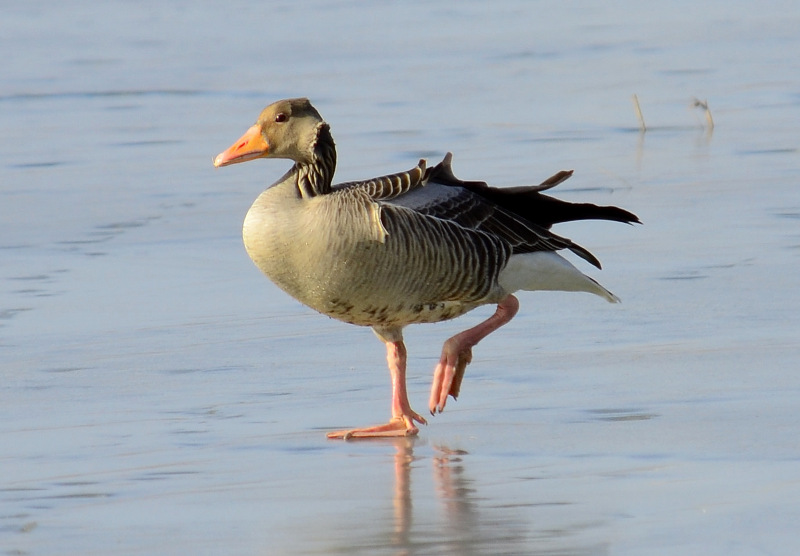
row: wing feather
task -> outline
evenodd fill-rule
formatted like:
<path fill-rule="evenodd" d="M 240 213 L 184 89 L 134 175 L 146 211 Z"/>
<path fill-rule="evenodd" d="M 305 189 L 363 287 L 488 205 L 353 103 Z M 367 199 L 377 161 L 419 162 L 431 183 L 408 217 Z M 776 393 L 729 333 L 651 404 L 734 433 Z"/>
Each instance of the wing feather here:
<path fill-rule="evenodd" d="M 598 207 L 594 205 L 570 203 L 539 194 L 567 180 L 573 171 L 558 172 L 538 185 L 508 188 L 494 188 L 483 182 L 461 180 L 454 175 L 451 166 L 452 156 L 449 152 L 440 164 L 428 169 L 425 160 L 420 160 L 417 166 L 409 170 L 368 180 L 343 183 L 334 187 L 335 192 L 366 197 L 377 205 L 378 213 L 390 207 L 409 209 L 421 217 L 436 219 L 462 228 L 487 234 L 506 243 L 514 254 L 568 249 L 600 269 L 600 262 L 588 250 L 568 239 L 553 233 L 548 229 L 555 222 L 584 218 L 600 218 L 639 222 L 635 216 L 614 207 Z M 525 212 L 538 217 L 539 223 L 513 210 L 517 198 L 525 207 Z M 551 216 L 545 212 L 552 207 L 557 214 Z M 532 203 L 536 205 L 536 210 L 529 209 Z"/>
<path fill-rule="evenodd" d="M 424 185 L 428 172 L 425 159 L 419 161 L 418 165 L 410 170 L 367 180 L 342 183 L 335 186 L 334 190 L 358 189 L 375 201 L 382 201 L 391 200 Z"/>
<path fill-rule="evenodd" d="M 410 189 L 405 193 L 388 201 L 392 204 L 412 209 L 422 215 L 452 222 L 465 228 L 486 233 L 497 237 L 508 243 L 514 253 L 525 253 L 539 251 L 553 251 L 569 249 L 595 266 L 600 267 L 599 261 L 587 250 L 568 239 L 564 238 L 485 198 L 474 190 L 479 183 L 488 188 L 483 182 L 462 182 L 453 176 L 450 167 L 450 157 L 449 153 L 442 163 L 433 168 L 421 187 Z M 569 177 L 572 172 L 560 172 L 541 184 L 525 190 L 543 190 L 551 188 Z"/>

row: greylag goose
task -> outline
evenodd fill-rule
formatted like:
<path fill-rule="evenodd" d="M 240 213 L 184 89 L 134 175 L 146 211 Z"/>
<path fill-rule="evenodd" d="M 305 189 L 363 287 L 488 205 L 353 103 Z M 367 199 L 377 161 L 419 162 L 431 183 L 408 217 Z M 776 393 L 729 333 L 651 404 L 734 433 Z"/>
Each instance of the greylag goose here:
<path fill-rule="evenodd" d="M 446 340 L 435 369 L 429 403 L 431 415 L 444 410 L 449 395 L 456 399 L 475 344 L 512 319 L 520 307 L 514 291 L 550 290 L 590 292 L 614 303 L 618 298 L 556 253 L 565 248 L 599 268 L 599 261 L 584 248 L 549 231 L 554 223 L 585 219 L 602 219 L 629 223 L 640 222 L 635 215 L 620 208 L 562 201 L 541 193 L 569 178 L 572 172 L 560 172 L 537 186 L 496 188 L 479 181 L 461 181 L 451 172 L 451 155 L 430 169 L 423 160 L 410 170 L 369 180 L 332 185 L 337 155 L 329 126 L 306 98 L 279 100 L 263 110 L 254 125 L 234 144 L 214 159 L 215 168 L 260 158 L 285 158 L 295 163 L 285 175 L 260 194 L 246 215 L 242 231 L 246 250 L 258 268 L 287 293 L 316 311 L 347 323 L 370 327 L 385 344 L 392 385 L 391 421 L 382 425 L 331 432 L 329 438 L 342 438 L 415 435 L 426 420 L 410 407 L 406 387 L 406 351 L 402 330 L 408 324 L 436 322 L 454 318 L 484 304 L 497 304 L 496 312 L 485 321 Z"/>

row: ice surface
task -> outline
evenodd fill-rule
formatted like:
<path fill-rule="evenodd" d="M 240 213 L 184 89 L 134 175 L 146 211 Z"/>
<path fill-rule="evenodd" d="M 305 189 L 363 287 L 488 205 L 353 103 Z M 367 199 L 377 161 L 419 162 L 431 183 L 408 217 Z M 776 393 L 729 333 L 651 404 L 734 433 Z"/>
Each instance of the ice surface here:
<path fill-rule="evenodd" d="M 2 554 L 270 554 L 790 555 L 800 553 L 800 372 L 800 57 L 800 7 L 795 3 L 557 3 L 234 2 L 111 2 L 19 3 L 4 7 L 0 28 L 4 67 L 0 75 L 0 372 L 0 550 Z M 258 273 L 241 247 L 240 221 L 258 192 L 287 170 L 283 161 L 259 161 L 215 171 L 211 158 L 243 133 L 264 105 L 280 97 L 307 95 L 331 124 L 339 150 L 339 181 L 395 172 L 452 150 L 456 175 L 506 185 L 537 183 L 561 168 L 577 173 L 553 192 L 565 199 L 620 205 L 640 215 L 643 227 L 596 222 L 561 225 L 556 231 L 591 249 L 605 265 L 602 273 L 576 262 L 624 300 L 616 307 L 585 294 L 524 293 L 518 318 L 477 347 L 459 398 L 414 439 L 371 442 L 328 442 L 325 430 L 380 422 L 387 417 L 390 391 L 382 346 L 370 332 L 323 318 L 285 296 Z M 491 313 L 487 307 L 456 321 L 408 329 L 411 404 L 422 410 L 441 341 Z M 712 131 L 692 99 L 708 100 L 716 126 Z M 631 101 L 637 93 L 648 130 L 641 134 Z"/>

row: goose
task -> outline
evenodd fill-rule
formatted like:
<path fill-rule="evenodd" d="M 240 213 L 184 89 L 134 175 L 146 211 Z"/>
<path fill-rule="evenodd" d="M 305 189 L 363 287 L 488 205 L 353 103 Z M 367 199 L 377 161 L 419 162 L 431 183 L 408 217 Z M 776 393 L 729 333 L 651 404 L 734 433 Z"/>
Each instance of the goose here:
<path fill-rule="evenodd" d="M 557 253 L 567 249 L 600 269 L 600 262 L 585 248 L 549 231 L 557 223 L 591 218 L 638 224 L 638 217 L 622 208 L 564 201 L 542 194 L 570 177 L 573 171 L 562 171 L 535 186 L 500 188 L 478 181 L 463 181 L 454 176 L 449 152 L 440 163 L 428 168 L 425 159 L 409 170 L 362 181 L 332 185 L 337 156 L 330 128 L 307 98 L 282 99 L 266 107 L 245 134 L 213 160 L 216 168 L 264 157 L 293 160 L 293 167 L 258 196 L 245 217 L 242 234 L 246 250 L 257 267 L 280 288 L 305 305 L 325 315 L 355 325 L 370 327 L 385 345 L 392 386 L 391 419 L 385 424 L 329 432 L 329 439 L 416 435 L 427 420 L 410 407 L 406 385 L 407 352 L 402 333 L 405 325 L 446 321 L 486 304 L 497 304 L 494 314 L 481 323 L 446 340 L 434 372 L 428 408 L 432 416 L 444 410 L 449 396 L 456 400 L 474 345 L 511 320 L 520 308 L 515 291 L 550 290 L 588 292 L 615 303 L 620 300 Z"/>

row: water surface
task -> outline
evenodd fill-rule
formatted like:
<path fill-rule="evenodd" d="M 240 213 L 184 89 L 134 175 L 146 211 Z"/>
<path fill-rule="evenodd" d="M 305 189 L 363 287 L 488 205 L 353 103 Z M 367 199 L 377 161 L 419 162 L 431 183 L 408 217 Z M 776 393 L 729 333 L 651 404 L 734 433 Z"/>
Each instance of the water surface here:
<path fill-rule="evenodd" d="M 800 9 L 793 3 L 672 3 L 666 6 L 465 2 L 453 7 L 427 3 L 190 2 L 22 3 L 3 9 L 0 46 L 6 53 L 1 81 L 0 191 L 0 546 L 5 554 L 632 554 L 795 554 L 800 548 L 798 405 L 799 401 L 800 141 Z M 323 438 L 329 428 L 364 425 L 386 419 L 390 392 L 383 351 L 371 332 L 323 318 L 286 297 L 258 273 L 241 248 L 240 221 L 257 193 L 287 169 L 282 161 L 260 161 L 215 171 L 210 160 L 249 127 L 262 107 L 277 98 L 308 95 L 332 126 L 339 150 L 340 181 L 399 171 L 452 150 L 456 175 L 503 185 L 533 184 L 563 168 L 577 171 L 557 192 L 566 199 L 624 206 L 640 215 L 644 227 L 595 222 L 562 225 L 556 230 L 595 252 L 605 269 L 593 274 L 624 300 L 617 307 L 577 294 L 521 294 L 522 310 L 514 321 L 479 345 L 459 398 L 413 440 L 344 443 Z M 444 339 L 491 314 L 488 307 L 453 322 L 408 329 L 411 404 L 423 410 L 433 367 Z M 712 130 L 694 99 L 707 100 L 716 125 Z M 631 100 L 637 96 L 648 130 L 642 134 Z"/>

